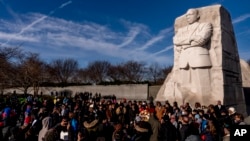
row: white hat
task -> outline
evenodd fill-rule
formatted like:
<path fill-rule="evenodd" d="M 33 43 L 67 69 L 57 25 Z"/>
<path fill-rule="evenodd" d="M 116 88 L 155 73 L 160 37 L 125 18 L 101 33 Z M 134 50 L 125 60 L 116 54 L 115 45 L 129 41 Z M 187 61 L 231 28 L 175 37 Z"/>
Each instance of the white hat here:
<path fill-rule="evenodd" d="M 228 110 L 232 112 L 232 114 L 236 113 L 236 111 L 234 107 L 230 107 Z"/>
<path fill-rule="evenodd" d="M 90 104 L 89 107 L 92 108 L 94 107 L 94 104 Z"/>

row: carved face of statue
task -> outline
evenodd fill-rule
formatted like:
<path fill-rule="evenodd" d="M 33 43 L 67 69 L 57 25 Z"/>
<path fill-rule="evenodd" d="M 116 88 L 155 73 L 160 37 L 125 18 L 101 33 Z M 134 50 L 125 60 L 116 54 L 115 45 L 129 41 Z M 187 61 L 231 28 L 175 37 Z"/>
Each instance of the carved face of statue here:
<path fill-rule="evenodd" d="M 198 11 L 194 9 L 189 9 L 186 14 L 186 18 L 188 23 L 191 24 L 197 21 L 199 17 L 198 15 Z"/>

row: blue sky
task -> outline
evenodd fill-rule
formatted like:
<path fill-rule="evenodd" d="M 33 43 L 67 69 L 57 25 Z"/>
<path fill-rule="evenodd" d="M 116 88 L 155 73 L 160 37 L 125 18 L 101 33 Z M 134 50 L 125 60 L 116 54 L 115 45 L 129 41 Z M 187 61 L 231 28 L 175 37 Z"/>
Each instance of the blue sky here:
<path fill-rule="evenodd" d="M 115 64 L 129 60 L 141 61 L 150 64 L 156 62 L 163 66 L 167 66 L 173 64 L 173 59 L 172 38 L 174 34 L 174 29 L 173 27 L 175 18 L 185 13 L 190 8 L 194 8 L 217 4 L 221 4 L 230 12 L 236 36 L 240 57 L 244 59 L 250 59 L 250 1 L 246 0 L 234 1 L 236 0 L 141 0 L 49 0 L 0 0 L 0 47 L 7 46 L 19 46 L 25 51 L 39 53 L 42 59 L 48 62 L 53 59 L 64 58 L 73 58 L 77 60 L 82 68 L 90 62 L 97 60 L 105 60 Z"/>

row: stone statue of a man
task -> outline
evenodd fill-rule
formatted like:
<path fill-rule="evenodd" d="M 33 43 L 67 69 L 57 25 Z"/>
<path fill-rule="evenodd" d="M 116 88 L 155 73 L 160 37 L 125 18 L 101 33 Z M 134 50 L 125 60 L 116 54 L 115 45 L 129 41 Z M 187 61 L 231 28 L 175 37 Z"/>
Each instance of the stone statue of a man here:
<path fill-rule="evenodd" d="M 186 96 L 183 97 L 188 97 L 188 95 L 197 94 L 201 96 L 199 100 L 202 102 L 204 98 L 208 97 L 210 93 L 211 89 L 210 78 L 210 69 L 212 65 L 210 59 L 208 48 L 208 41 L 210 40 L 212 33 L 212 25 L 209 23 L 198 23 L 199 18 L 199 14 L 198 10 L 194 9 L 189 9 L 186 14 L 186 18 L 188 25 L 184 27 L 178 29 L 173 39 L 173 44 L 174 42 L 175 49 L 179 55 L 177 65 L 179 69 L 180 80 L 178 80 L 178 86 L 182 94 Z"/>

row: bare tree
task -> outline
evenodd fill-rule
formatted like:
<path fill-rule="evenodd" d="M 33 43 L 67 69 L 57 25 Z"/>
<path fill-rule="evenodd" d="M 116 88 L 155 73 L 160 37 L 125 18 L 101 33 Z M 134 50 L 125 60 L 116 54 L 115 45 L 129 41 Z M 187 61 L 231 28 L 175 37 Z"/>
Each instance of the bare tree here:
<path fill-rule="evenodd" d="M 34 95 L 37 95 L 40 87 L 40 85 L 43 81 L 44 80 L 45 64 L 39 57 L 39 55 L 35 53 L 25 53 L 20 57 L 20 61 L 16 65 L 15 85 L 17 86 L 21 86 L 24 90 L 24 94 L 27 94 L 27 91 L 29 87 L 33 87 L 34 93 Z"/>
<path fill-rule="evenodd" d="M 89 76 L 89 72 L 86 68 L 83 68 L 79 69 L 74 77 L 74 82 L 77 83 L 81 83 L 79 84 L 85 83 L 83 84 L 91 83 L 91 80 Z"/>
<path fill-rule="evenodd" d="M 40 87 L 40 84 L 44 81 L 45 69 L 45 63 L 40 59 L 38 54 L 31 54 L 27 59 L 27 64 L 29 68 L 28 70 L 32 81 L 32 86 L 34 91 L 34 95 L 37 95 Z"/>
<path fill-rule="evenodd" d="M 117 65 L 111 65 L 108 71 L 108 75 L 112 80 L 116 82 L 119 81 L 123 81 L 125 78 L 123 71 L 124 73 L 124 69 L 122 65 L 120 64 Z"/>
<path fill-rule="evenodd" d="M 137 83 L 142 81 L 146 71 L 145 70 L 145 65 L 144 63 L 140 63 L 135 61 L 128 61 L 122 65 L 123 67 L 123 73 L 125 77 L 125 80 L 131 82 Z"/>
<path fill-rule="evenodd" d="M 22 51 L 17 47 L 1 47 L 0 50 L 0 60 L 3 60 L 1 59 L 6 60 L 10 60 L 12 58 L 16 58 L 14 57 L 20 56 L 20 54 Z"/>
<path fill-rule="evenodd" d="M 148 74 L 147 72 L 149 81 L 153 81 L 154 84 L 156 84 L 158 80 L 162 78 L 163 74 L 161 73 L 163 73 L 162 69 L 158 63 L 152 63 L 148 68 Z"/>
<path fill-rule="evenodd" d="M 0 90 L 3 95 L 3 93 L 4 89 L 12 86 L 12 81 L 14 77 L 15 73 L 14 69 L 13 68 L 13 64 L 15 60 L 20 54 L 21 50 L 19 48 L 15 47 L 11 48 L 12 47 L 0 47 Z"/>
<path fill-rule="evenodd" d="M 78 69 L 78 62 L 76 60 L 72 59 L 68 58 L 70 59 L 57 59 L 52 61 L 49 65 L 49 72 L 51 76 L 51 78 L 56 80 L 56 81 L 64 86 L 73 78 L 76 73 Z"/>
<path fill-rule="evenodd" d="M 172 70 L 173 66 L 171 65 L 166 67 L 165 66 L 162 70 L 163 74 L 163 76 L 165 79 Z"/>
<path fill-rule="evenodd" d="M 172 70 L 173 66 L 166 66 L 168 67 L 164 67 L 160 69 L 160 74 L 156 83 L 155 84 L 159 85 L 164 83 L 164 82 L 168 75 Z"/>
<path fill-rule="evenodd" d="M 107 78 L 108 80 L 108 72 L 110 68 L 111 64 L 107 61 L 95 61 L 91 63 L 90 63 L 87 67 L 89 77 L 92 81 L 93 83 L 97 83 L 104 82 Z"/>

